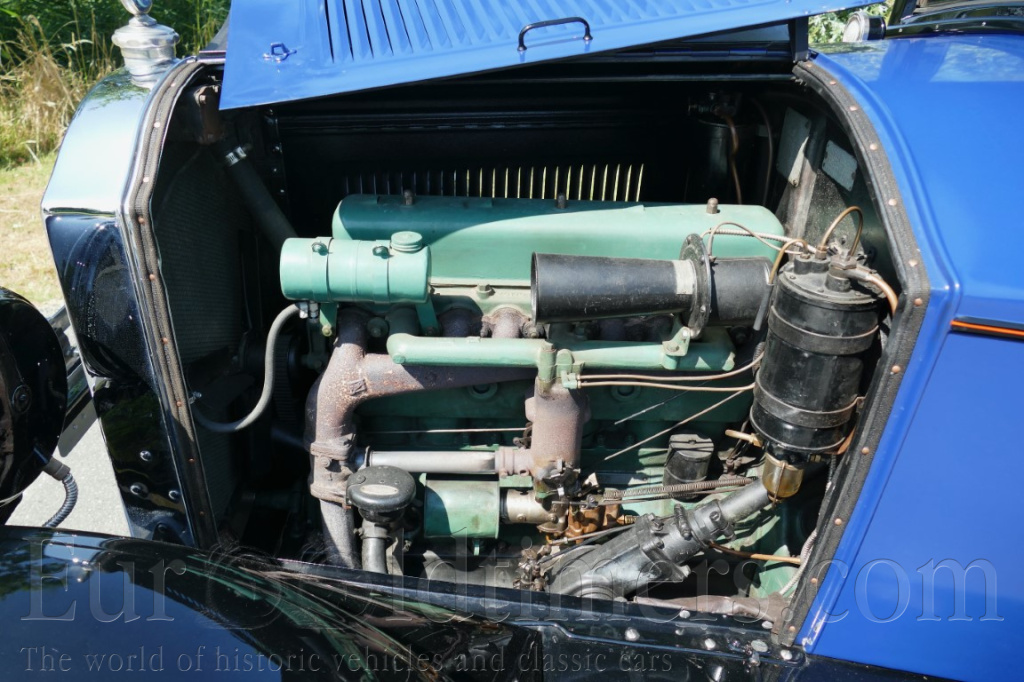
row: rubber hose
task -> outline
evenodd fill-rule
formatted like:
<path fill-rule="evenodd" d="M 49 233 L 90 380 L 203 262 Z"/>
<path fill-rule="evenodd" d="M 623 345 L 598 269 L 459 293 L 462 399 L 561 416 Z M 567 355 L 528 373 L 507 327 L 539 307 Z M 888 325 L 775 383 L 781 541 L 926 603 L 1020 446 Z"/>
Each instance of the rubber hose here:
<path fill-rule="evenodd" d="M 216 433 L 235 433 L 253 424 L 263 413 L 269 405 L 273 391 L 275 346 L 281 330 L 286 322 L 300 310 L 294 305 L 289 305 L 277 315 L 272 324 L 268 333 L 266 347 L 264 367 L 264 382 L 259 401 L 249 414 L 239 420 L 225 423 L 212 421 L 207 418 L 197 409 L 193 409 L 192 413 L 196 421 L 205 428 Z"/>
<path fill-rule="evenodd" d="M 379 537 L 369 537 L 363 539 L 361 551 L 363 569 L 370 572 L 384 574 L 388 574 L 387 559 L 387 539 Z"/>
<path fill-rule="evenodd" d="M 355 531 L 352 511 L 339 504 L 332 502 L 321 500 L 320 504 L 324 537 L 329 563 L 347 568 L 356 569 L 362 568 L 359 554 L 355 547 Z"/>
<path fill-rule="evenodd" d="M 296 232 L 262 181 L 241 147 L 226 142 L 218 145 L 217 152 L 225 162 L 228 172 L 243 195 L 245 204 L 253 216 L 260 230 L 279 253 L 285 240 L 297 237 Z"/>

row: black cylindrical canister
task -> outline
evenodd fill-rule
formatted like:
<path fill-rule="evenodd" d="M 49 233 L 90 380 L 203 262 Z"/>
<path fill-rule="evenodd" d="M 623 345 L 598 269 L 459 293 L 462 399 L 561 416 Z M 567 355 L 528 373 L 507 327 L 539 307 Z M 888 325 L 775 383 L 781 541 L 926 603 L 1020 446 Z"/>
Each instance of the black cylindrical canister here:
<path fill-rule="evenodd" d="M 789 263 L 779 273 L 768 316 L 769 329 L 764 357 L 757 375 L 750 418 L 754 428 L 765 438 L 775 453 L 814 454 L 835 449 L 841 444 L 854 411 L 864 367 L 863 356 L 878 336 L 878 297 L 858 283 L 829 273 L 830 261 L 802 255 Z"/>
<path fill-rule="evenodd" d="M 534 253 L 531 271 L 531 296 L 534 323 L 585 321 L 608 318 L 691 311 L 688 321 L 698 335 L 708 320 L 724 325 L 749 324 L 755 319 L 767 287 L 769 262 L 764 258 L 719 259 L 711 266 L 698 236 L 693 236 L 697 243 L 697 252 L 678 260 L 632 259 Z"/>
<path fill-rule="evenodd" d="M 669 450 L 663 475 L 663 485 L 672 485 L 698 482 L 707 479 L 709 465 L 714 454 L 714 444 L 710 439 L 696 433 L 681 433 L 670 436 Z M 701 494 L 687 493 L 672 494 L 676 500 L 691 500 L 699 498 Z"/>

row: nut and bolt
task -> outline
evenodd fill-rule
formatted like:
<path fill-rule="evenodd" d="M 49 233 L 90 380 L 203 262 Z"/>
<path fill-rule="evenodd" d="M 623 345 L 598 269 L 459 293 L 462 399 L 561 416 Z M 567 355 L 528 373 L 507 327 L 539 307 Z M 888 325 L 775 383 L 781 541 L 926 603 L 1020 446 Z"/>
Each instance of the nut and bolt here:
<path fill-rule="evenodd" d="M 148 450 L 142 450 L 139 454 L 140 460 L 144 462 L 149 462 L 153 461 L 154 457 L 153 453 Z"/>
<path fill-rule="evenodd" d="M 490 285 L 485 283 L 480 283 L 476 288 L 477 295 L 482 298 L 488 298 L 494 294 L 494 289 Z"/>
<path fill-rule="evenodd" d="M 168 492 L 168 498 L 171 502 L 178 503 L 181 499 L 181 492 L 175 489 L 173 489 Z"/>
<path fill-rule="evenodd" d="M 765 653 L 770 649 L 767 643 L 759 639 L 754 639 L 750 645 L 752 650 L 759 653 Z"/>
<path fill-rule="evenodd" d="M 130 485 L 129 490 L 134 496 L 141 498 L 146 498 L 148 495 L 148 488 L 144 484 L 140 483 L 134 483 Z"/>
<path fill-rule="evenodd" d="M 12 406 L 16 411 L 21 412 L 27 411 L 31 404 L 32 400 L 32 393 L 30 388 L 23 384 L 15 389 L 11 397 Z"/>
<path fill-rule="evenodd" d="M 634 642 L 638 641 L 640 636 L 638 631 L 634 628 L 631 627 L 626 629 L 625 636 L 626 640 L 630 642 Z"/>
<path fill-rule="evenodd" d="M 705 649 L 710 650 L 714 650 L 717 646 L 715 641 L 712 637 L 708 637 L 703 640 L 703 645 Z"/>

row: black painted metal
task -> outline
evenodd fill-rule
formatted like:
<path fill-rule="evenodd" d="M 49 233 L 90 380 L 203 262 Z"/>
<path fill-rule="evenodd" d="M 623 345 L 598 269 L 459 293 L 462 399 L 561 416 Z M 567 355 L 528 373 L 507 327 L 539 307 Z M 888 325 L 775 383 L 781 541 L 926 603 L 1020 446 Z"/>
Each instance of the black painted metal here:
<path fill-rule="evenodd" d="M 764 358 L 757 377 L 751 421 L 777 454 L 791 453 L 803 455 L 827 451 L 840 445 L 855 408 L 864 367 L 863 356 L 877 338 L 879 312 L 877 295 L 830 271 L 831 264 L 828 259 L 802 255 L 782 269 L 777 279 L 769 316 L 769 330 Z"/>
<path fill-rule="evenodd" d="M 144 342 L 139 302 L 135 292 L 121 232 L 113 218 L 83 214 L 63 213 L 46 217 L 46 227 L 68 311 L 86 370 L 94 377 L 93 400 L 133 534 L 179 542 L 193 542 L 181 500 L 171 500 L 170 490 L 182 490 L 172 459 L 174 435 L 158 395 L 158 380 Z"/>
<path fill-rule="evenodd" d="M 0 287 L 0 499 L 6 500 L 19 494 L 37 477 L 56 447 L 64 422 L 67 397 L 67 386 L 64 356 L 57 338 L 47 319 L 26 300 L 16 293 Z M 7 519 L 15 507 L 14 503 L 0 507 L 0 519 Z"/>
<path fill-rule="evenodd" d="M 767 287 L 768 261 L 760 258 L 738 259 L 719 259 L 711 266 L 698 236 L 691 234 L 686 243 L 696 240 L 695 250 L 684 249 L 683 258 L 679 261 L 651 259 L 615 258 L 534 253 L 531 268 L 531 298 L 534 321 L 538 323 L 578 321 L 685 311 L 688 325 L 698 334 L 710 319 L 725 324 L 751 324 L 755 318 Z"/>
<path fill-rule="evenodd" d="M 711 459 L 714 454 L 714 445 L 713 440 L 695 433 L 682 433 L 673 435 L 669 438 L 669 453 L 664 467 L 663 484 L 667 486 L 698 482 L 706 480 Z M 671 496 L 680 500 L 696 500 L 702 496 L 697 493 L 678 493 Z"/>

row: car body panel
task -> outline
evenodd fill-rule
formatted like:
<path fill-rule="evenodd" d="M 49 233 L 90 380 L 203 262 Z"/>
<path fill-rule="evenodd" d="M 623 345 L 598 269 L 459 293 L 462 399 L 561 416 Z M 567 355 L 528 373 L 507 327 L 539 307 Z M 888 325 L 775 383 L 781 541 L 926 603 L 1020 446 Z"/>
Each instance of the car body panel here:
<path fill-rule="evenodd" d="M 774 23 L 852 6 L 819 0 L 653 0 L 625 5 L 588 0 L 569 0 L 544 9 L 537 5 L 488 0 L 470 2 L 419 2 L 401 5 L 393 0 L 374 0 L 360 4 L 345 0 L 306 0 L 285 4 L 269 0 L 239 0 L 232 4 L 222 109 L 295 100 L 527 65 Z M 558 25 L 544 26 L 540 23 L 558 21 Z"/>
<path fill-rule="evenodd" d="M 28 679 L 58 672 L 70 679 L 91 679 L 129 672 L 178 679 L 237 677 L 275 679 L 295 675 L 307 679 L 507 679 L 511 675 L 468 669 L 466 662 L 477 655 L 487 662 L 505 646 L 529 655 L 541 639 L 530 631 L 462 615 L 443 608 L 388 599 L 373 591 L 348 589 L 277 569 L 272 563 L 241 554 L 199 552 L 163 543 L 8 528 L 0 536 L 0 583 L 6 586 L 0 599 L 0 615 L 18 632 L 0 657 L 0 674 L 6 679 Z"/>
<path fill-rule="evenodd" d="M 1012 579 L 1024 555 L 1014 543 L 1017 487 L 1011 476 L 992 476 L 992 471 L 1011 470 L 1019 444 L 1009 429 L 1019 418 L 1019 386 L 1024 376 L 1024 344 L 950 332 L 953 320 L 964 317 L 1014 325 L 1024 321 L 1023 279 L 1014 257 L 1022 244 L 1013 216 L 1022 178 L 1017 158 L 1024 147 L 1024 132 L 1005 123 L 1024 103 L 1020 64 L 1024 64 L 1024 38 L 1013 36 L 938 36 L 881 41 L 821 55 L 815 63 L 855 96 L 876 129 L 899 185 L 899 195 L 886 199 L 905 203 L 932 286 L 928 311 L 908 367 L 893 369 L 906 375 L 860 497 L 840 543 L 797 642 L 813 653 L 924 673 L 968 679 L 990 679 L 1004 673 L 1015 621 L 1024 615 L 1024 585 Z M 935 569 L 945 559 L 965 567 L 978 560 L 959 587 L 953 580 L 957 565 Z M 988 65 L 983 78 L 968 64 L 980 56 Z"/>
<path fill-rule="evenodd" d="M 864 682 L 920 679 L 915 675 L 822 658 L 808 658 L 793 650 L 785 658 L 760 632 L 734 627 L 726 617 L 686 620 L 661 612 L 656 619 L 601 618 L 583 609 L 583 601 L 501 589 L 477 600 L 439 589 L 424 590 L 414 580 L 372 575 L 333 567 L 289 564 L 236 552 L 205 552 L 149 541 L 11 527 L 0 530 L 0 617 L 16 625 L 0 655 L 0 675 L 7 679 L 46 679 L 58 672 L 63 680 L 110 678 L 123 673 L 173 679 L 265 679 L 512 680 L 557 679 L 665 680 L 696 679 L 711 673 L 715 679 L 759 680 L 767 676 L 788 681 L 830 679 Z"/>
<path fill-rule="evenodd" d="M 84 98 L 66 133 L 42 203 L 43 221 L 69 316 L 86 369 L 93 378 L 93 403 L 125 505 L 132 535 L 139 537 L 178 538 L 189 545 L 197 541 L 182 501 L 169 493 L 184 490 L 173 455 L 177 445 L 174 427 L 161 400 L 158 375 L 149 350 L 133 254 L 138 253 L 122 223 L 124 193 L 135 164 L 137 140 L 151 102 L 152 89 L 137 85 L 123 69 L 101 80 Z M 175 77 L 173 67 L 163 77 Z"/>
<path fill-rule="evenodd" d="M 150 90 L 133 82 L 127 72 L 122 70 L 105 78 L 92 88 L 80 104 L 64 138 L 42 205 L 44 212 L 79 210 L 91 213 L 113 215 L 118 211 L 134 155 L 138 130 L 149 99 Z"/>

